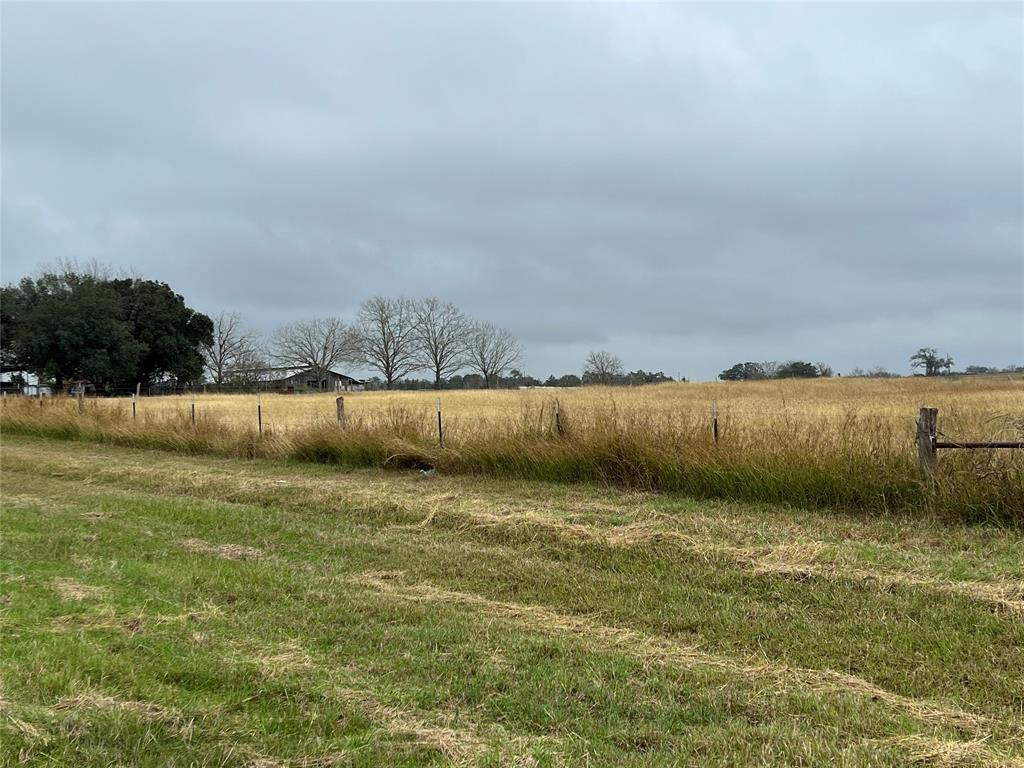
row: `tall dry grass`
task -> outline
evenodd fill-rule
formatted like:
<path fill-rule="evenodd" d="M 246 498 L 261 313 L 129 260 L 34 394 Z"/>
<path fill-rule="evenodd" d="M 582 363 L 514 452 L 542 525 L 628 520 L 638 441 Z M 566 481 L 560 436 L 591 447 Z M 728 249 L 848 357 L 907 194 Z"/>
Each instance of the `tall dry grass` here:
<path fill-rule="evenodd" d="M 437 445 L 436 392 L 352 393 L 345 395 L 346 424 L 342 430 L 335 420 L 334 395 L 262 396 L 264 434 L 257 433 L 255 396 L 197 395 L 197 424 L 190 424 L 191 397 L 146 398 L 138 402 L 138 420 L 132 421 L 130 400 L 89 400 L 81 413 L 75 401 L 10 399 L 0 413 L 0 426 L 6 431 L 201 453 L 286 458 L 357 466 L 436 467 L 443 471 L 559 481 L 594 481 L 695 495 L 803 505 L 936 513 L 960 518 L 1024 522 L 1024 451 L 943 451 L 938 486 L 932 490 L 920 478 L 913 428 L 920 406 L 938 407 L 940 430 L 951 437 L 976 440 L 1021 438 L 1024 433 L 1024 380 L 1005 377 L 955 379 L 833 380 L 658 385 L 633 389 L 588 388 L 568 390 L 442 392 L 446 445 Z M 718 401 L 720 441 L 711 440 L 710 402 Z M 561 432 L 554 429 L 554 400 L 559 399 Z"/>

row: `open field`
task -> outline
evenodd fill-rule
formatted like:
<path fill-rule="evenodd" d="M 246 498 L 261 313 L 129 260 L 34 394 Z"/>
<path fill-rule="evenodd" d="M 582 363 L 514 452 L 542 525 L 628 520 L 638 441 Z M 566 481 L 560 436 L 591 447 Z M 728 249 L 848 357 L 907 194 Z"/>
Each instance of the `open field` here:
<path fill-rule="evenodd" d="M 1024 451 L 944 451 L 938 485 L 934 492 L 921 481 L 914 438 L 915 422 L 920 406 L 939 407 L 939 429 L 949 437 L 971 440 L 1015 440 L 1024 435 L 1024 377 L 999 376 L 955 378 L 789 380 L 740 383 L 672 384 L 628 389 L 599 387 L 565 390 L 443 391 L 445 445 L 438 446 L 435 392 L 371 392 L 345 395 L 346 426 L 335 423 L 334 395 L 262 396 L 263 435 L 257 433 L 257 404 L 255 395 L 196 395 L 196 425 L 190 421 L 191 397 L 142 398 L 133 422 L 130 399 L 87 400 L 83 413 L 67 398 L 42 405 L 24 398 L 5 404 L 0 421 L 6 432 L 67 437 L 224 455 L 294 458 L 353 466 L 432 466 L 451 473 L 472 473 L 504 478 L 602 482 L 639 489 L 677 491 L 694 496 L 888 511 L 894 509 L 927 511 L 959 518 L 1024 522 Z M 717 400 L 720 416 L 720 443 L 712 442 L 710 408 Z M 561 431 L 555 429 L 554 404 L 559 399 Z"/>
<path fill-rule="evenodd" d="M 3 507 L 0 765 L 219 765 L 256 767 L 362 765 L 587 765 L 1024 766 L 1024 542 L 1019 529 L 951 524 L 915 515 L 840 514 L 577 485 L 334 468 L 308 463 L 203 457 L 5 434 L 2 446 Z"/>
<path fill-rule="evenodd" d="M 264 426 L 283 433 L 335 421 L 335 395 L 344 394 L 347 417 L 367 426 L 389 425 L 397 408 L 433 429 L 438 395 L 442 398 L 446 429 L 453 441 L 475 439 L 481 432 L 502 435 L 525 419 L 550 429 L 553 403 L 558 399 L 566 417 L 584 424 L 609 418 L 622 422 L 643 421 L 683 430 L 697 427 L 710 440 L 710 411 L 713 400 L 718 402 L 723 439 L 747 443 L 766 431 L 806 428 L 833 433 L 833 440 L 843 439 L 856 443 L 889 441 L 893 447 L 903 447 L 912 436 L 919 407 L 938 407 L 945 428 L 981 439 L 1013 431 L 997 417 L 1013 412 L 1024 418 L 1024 373 L 988 376 L 885 379 L 849 378 L 771 380 L 747 382 L 679 383 L 628 388 L 617 387 L 543 388 L 519 390 L 385 391 L 295 395 L 262 394 Z M 237 427 L 256 428 L 256 395 L 199 394 L 196 399 L 198 415 Z M 141 398 L 138 412 L 143 416 L 187 418 L 191 395 Z M 130 399 L 98 399 L 89 405 L 127 416 L 130 412 Z"/>

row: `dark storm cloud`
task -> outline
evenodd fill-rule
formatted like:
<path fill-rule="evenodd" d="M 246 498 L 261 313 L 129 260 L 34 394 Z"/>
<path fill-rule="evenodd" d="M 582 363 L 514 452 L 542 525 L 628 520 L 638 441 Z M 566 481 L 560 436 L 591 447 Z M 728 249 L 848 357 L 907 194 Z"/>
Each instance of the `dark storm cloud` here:
<path fill-rule="evenodd" d="M 536 374 L 574 370 L 591 347 L 607 346 L 633 366 L 706 377 L 738 359 L 809 357 L 848 367 L 881 363 L 901 369 L 916 346 L 936 344 L 964 363 L 1020 363 L 1024 357 L 1024 193 L 1021 9 L 1018 5 L 503 5 L 158 4 L 6 5 L 2 28 L 3 276 L 8 281 L 58 258 L 96 259 L 166 280 L 205 311 L 238 310 L 259 328 L 318 313 L 348 315 L 370 293 L 440 295 L 517 332 L 527 344 L 527 369 Z"/>

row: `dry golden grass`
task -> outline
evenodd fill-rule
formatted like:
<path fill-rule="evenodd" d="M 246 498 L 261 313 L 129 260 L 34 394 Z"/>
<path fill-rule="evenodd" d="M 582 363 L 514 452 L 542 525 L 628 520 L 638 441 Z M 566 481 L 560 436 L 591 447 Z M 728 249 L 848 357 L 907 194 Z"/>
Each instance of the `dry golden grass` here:
<path fill-rule="evenodd" d="M 10 400 L 0 418 L 5 430 L 220 455 L 280 457 L 361 466 L 420 468 L 556 481 L 596 481 L 642 489 L 678 491 L 696 496 L 885 510 L 929 507 L 967 519 L 1024 520 L 1024 450 L 943 451 L 937 491 L 924 486 L 916 463 L 915 422 L 921 406 L 938 407 L 940 432 L 951 439 L 1010 440 L 1024 436 L 1024 377 L 1003 375 L 984 377 L 794 380 L 732 383 L 676 384 L 629 388 L 442 391 L 444 447 L 438 445 L 435 392 L 369 392 L 345 394 L 346 421 L 341 428 L 335 418 L 335 394 L 261 396 L 263 433 L 257 432 L 257 398 L 253 395 L 196 395 L 196 425 L 191 424 L 191 396 L 142 398 L 135 421 L 127 399 L 94 399 L 79 405 L 68 399 L 40 403 L 28 399 Z M 712 442 L 710 403 L 718 402 L 720 441 Z M 559 400 L 560 430 L 555 430 L 554 405 Z"/>
<path fill-rule="evenodd" d="M 827 440 L 876 444 L 880 441 L 902 446 L 911 442 L 919 407 L 939 407 L 939 428 L 952 436 L 968 439 L 1011 439 L 1019 432 L 1007 417 L 1024 418 L 1024 375 L 885 379 L 844 378 L 742 382 L 678 383 L 630 388 L 612 387 L 512 390 L 383 391 L 344 393 L 347 419 L 369 427 L 391 426 L 413 419 L 429 431 L 435 427 L 438 395 L 442 402 L 446 435 L 454 440 L 522 428 L 525 419 L 531 428 L 550 429 L 553 425 L 553 402 L 558 399 L 567 422 L 580 426 L 611 418 L 625 423 L 641 420 L 668 427 L 704 429 L 710 438 L 710 411 L 713 400 L 718 403 L 722 439 L 734 442 L 760 441 L 765 433 L 778 435 L 809 428 Z M 265 429 L 281 433 L 335 423 L 335 393 L 298 395 L 264 394 L 260 396 Z M 196 394 L 197 418 L 253 430 L 257 424 L 256 395 Z M 139 418 L 190 418 L 191 395 L 141 398 L 138 405 Z M 85 407 L 105 410 L 128 419 L 131 409 L 130 399 L 91 399 Z"/>

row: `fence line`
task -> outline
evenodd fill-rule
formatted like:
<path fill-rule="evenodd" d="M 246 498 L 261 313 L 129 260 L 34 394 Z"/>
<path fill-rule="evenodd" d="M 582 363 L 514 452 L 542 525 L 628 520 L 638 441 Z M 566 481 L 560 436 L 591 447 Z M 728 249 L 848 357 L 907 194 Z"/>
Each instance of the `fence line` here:
<path fill-rule="evenodd" d="M 922 474 L 931 484 L 935 482 L 938 470 L 938 451 L 951 449 L 984 450 L 1024 449 L 1024 440 L 1005 440 L 981 441 L 950 438 L 938 429 L 938 407 L 921 407 L 919 411 L 916 427 L 916 441 L 919 463 Z M 562 409 L 560 399 L 555 398 L 551 401 L 553 417 L 553 435 L 560 436 L 565 434 Z M 716 446 L 721 438 L 719 426 L 719 409 L 717 400 L 712 400 L 710 412 L 712 441 Z M 442 399 L 437 397 L 436 413 L 438 445 L 443 448 L 445 444 L 446 431 L 443 421 Z M 343 429 L 348 426 L 344 395 L 335 398 L 335 415 L 338 426 Z M 264 416 L 262 402 L 262 393 L 256 392 L 257 429 L 260 436 L 264 435 Z M 41 391 L 34 395 L 22 395 L 27 401 L 35 397 L 42 409 L 44 402 L 69 401 L 69 396 L 51 396 L 44 398 Z M 137 385 L 135 392 L 131 393 L 131 417 L 134 423 L 138 421 L 138 404 L 142 385 Z M 197 393 L 192 391 L 190 405 L 190 420 L 193 427 L 197 425 Z M 85 412 L 85 393 L 79 390 L 74 396 L 79 414 Z M 4 406 L 8 403 L 6 391 L 3 395 Z M 726 415 L 733 413 L 726 407 Z"/>
<path fill-rule="evenodd" d="M 1024 441 L 958 441 L 952 440 L 938 441 L 938 408 L 921 407 L 917 424 L 917 441 L 920 466 L 923 474 L 928 481 L 934 483 L 936 478 L 938 467 L 938 449 L 1024 449 Z"/>

